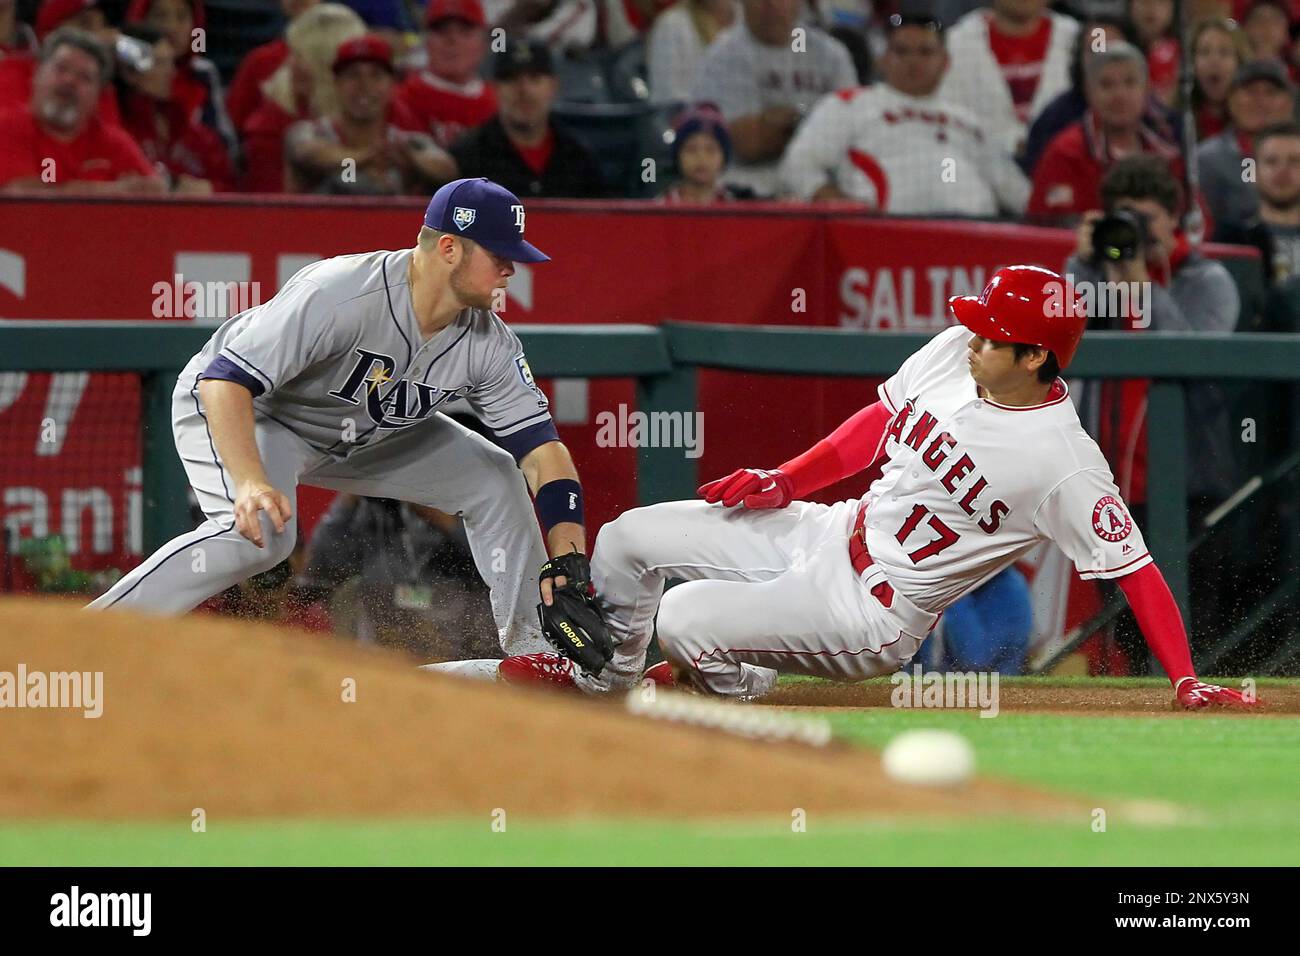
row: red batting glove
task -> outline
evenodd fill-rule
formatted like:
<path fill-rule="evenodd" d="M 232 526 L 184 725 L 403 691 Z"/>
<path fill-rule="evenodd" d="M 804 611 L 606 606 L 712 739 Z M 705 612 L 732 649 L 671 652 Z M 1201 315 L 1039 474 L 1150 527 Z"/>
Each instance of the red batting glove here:
<path fill-rule="evenodd" d="M 1240 691 L 1204 683 L 1193 677 L 1185 677 L 1176 684 L 1176 695 L 1179 705 L 1188 710 L 1201 709 L 1212 706 L 1241 707 L 1252 707 L 1258 704 L 1257 698 L 1246 699 Z"/>
<path fill-rule="evenodd" d="M 743 502 L 744 507 L 751 509 L 783 508 L 789 504 L 793 497 L 793 484 L 789 477 L 779 470 L 740 469 L 725 477 L 705 484 L 698 489 L 698 494 L 710 503 L 722 502 L 726 507 L 732 507 Z"/>

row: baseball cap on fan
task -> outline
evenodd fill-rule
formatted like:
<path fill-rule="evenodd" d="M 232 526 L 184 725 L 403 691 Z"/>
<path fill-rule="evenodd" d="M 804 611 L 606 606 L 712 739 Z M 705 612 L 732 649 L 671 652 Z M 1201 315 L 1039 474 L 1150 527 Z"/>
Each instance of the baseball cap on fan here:
<path fill-rule="evenodd" d="M 486 26 L 486 20 L 480 0 L 429 0 L 426 10 L 426 25 L 432 27 L 448 20 L 458 20 L 475 27 Z"/>
<path fill-rule="evenodd" d="M 423 225 L 438 231 L 465 237 L 483 246 L 495 255 L 517 262 L 547 262 L 550 258 L 524 239 L 525 212 L 522 202 L 507 189 L 485 178 L 468 178 L 447 183 L 434 194 L 426 210 Z"/>

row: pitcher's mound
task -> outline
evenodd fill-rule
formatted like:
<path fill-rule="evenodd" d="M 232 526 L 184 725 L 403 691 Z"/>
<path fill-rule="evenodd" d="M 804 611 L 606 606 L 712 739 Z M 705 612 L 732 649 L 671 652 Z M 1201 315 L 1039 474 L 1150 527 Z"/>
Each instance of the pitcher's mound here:
<path fill-rule="evenodd" d="M 325 638 L 201 616 L 161 619 L 114 612 L 90 613 L 53 600 L 0 600 L 0 673 L 102 672 L 102 717 L 86 718 L 81 709 L 0 709 L 4 757 L 0 764 L 0 817 L 186 818 L 201 807 L 211 819 L 256 816 L 436 815 L 486 817 L 498 808 L 533 819 L 580 816 L 697 818 L 742 814 L 791 814 L 792 810 L 865 816 L 1002 813 L 1058 815 L 1078 809 L 1069 802 L 1010 785 L 976 781 L 955 792 L 905 788 L 886 780 L 874 755 L 844 746 L 818 750 L 745 741 L 721 733 L 644 721 L 610 704 L 466 681 L 419 672 L 403 657 Z"/>

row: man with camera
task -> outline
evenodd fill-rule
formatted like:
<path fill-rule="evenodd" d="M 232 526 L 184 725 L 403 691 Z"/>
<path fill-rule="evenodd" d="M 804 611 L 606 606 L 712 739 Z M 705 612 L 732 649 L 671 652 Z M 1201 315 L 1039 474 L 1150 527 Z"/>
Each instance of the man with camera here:
<path fill-rule="evenodd" d="M 1103 209 L 1086 212 L 1077 230 L 1077 247 L 1064 269 L 1088 309 L 1088 327 L 1123 331 L 1233 332 L 1238 321 L 1239 297 L 1233 280 L 1223 264 L 1204 258 L 1192 248 L 1178 221 L 1185 202 L 1180 184 L 1163 161 L 1153 156 L 1132 156 L 1116 162 L 1101 182 Z M 1146 444 L 1147 380 L 1104 380 L 1088 382 L 1081 391 L 1080 417 L 1110 462 L 1123 497 L 1141 518 L 1146 502 Z M 1217 384 L 1201 383 L 1187 386 L 1187 444 L 1189 459 L 1197 464 L 1190 474 L 1189 492 L 1195 516 L 1233 492 L 1235 473 L 1226 400 Z"/>

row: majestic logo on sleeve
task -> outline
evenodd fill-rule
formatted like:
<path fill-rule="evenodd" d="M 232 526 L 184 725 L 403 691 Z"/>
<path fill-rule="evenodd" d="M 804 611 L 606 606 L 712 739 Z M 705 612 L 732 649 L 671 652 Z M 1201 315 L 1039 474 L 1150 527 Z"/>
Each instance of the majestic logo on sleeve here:
<path fill-rule="evenodd" d="M 1094 507 L 1092 515 L 1092 527 L 1099 537 L 1109 542 L 1118 542 L 1126 538 L 1132 531 L 1132 520 L 1122 505 L 1115 497 L 1108 495 L 1101 498 Z"/>
<path fill-rule="evenodd" d="M 456 206 L 453 212 L 453 223 L 462 231 L 472 225 L 476 218 L 476 210 L 471 208 Z"/>
<path fill-rule="evenodd" d="M 353 405 L 365 403 L 368 416 L 377 427 L 394 429 L 408 427 L 425 419 L 444 403 L 470 393 L 471 385 L 447 390 L 422 382 L 413 382 L 403 378 L 392 380 L 397 364 L 392 356 L 356 348 L 358 358 L 342 385 L 327 393 Z"/>

